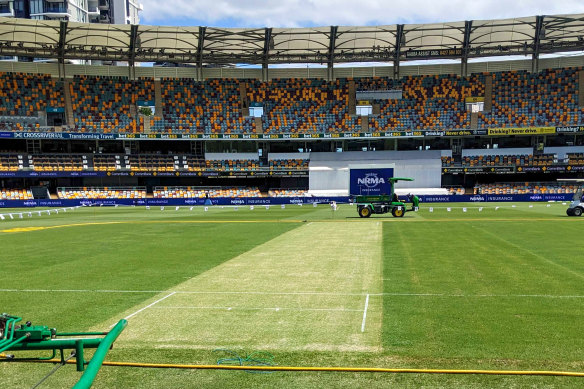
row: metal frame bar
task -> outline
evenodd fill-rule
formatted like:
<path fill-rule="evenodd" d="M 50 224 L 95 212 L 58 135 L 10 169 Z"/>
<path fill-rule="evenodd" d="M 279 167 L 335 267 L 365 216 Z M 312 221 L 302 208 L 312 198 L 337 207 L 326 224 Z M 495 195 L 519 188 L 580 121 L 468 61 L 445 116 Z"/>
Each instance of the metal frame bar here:
<path fill-rule="evenodd" d="M 399 74 L 399 66 L 401 61 L 437 58 L 432 55 L 407 56 L 408 51 L 447 50 L 438 54 L 438 58 L 450 58 L 461 59 L 461 72 L 466 73 L 466 65 L 469 58 L 532 54 L 535 69 L 540 54 L 584 50 L 584 14 L 538 16 L 513 20 L 496 20 L 483 22 L 465 21 L 463 28 L 460 22 L 434 25 L 428 24 L 413 26 L 401 24 L 389 26 L 351 28 L 330 26 L 327 32 L 324 28 L 282 30 L 290 36 L 274 48 L 272 44 L 274 38 L 280 34 L 280 29 L 264 28 L 238 29 L 198 27 L 199 35 L 195 41 L 190 29 L 166 30 L 162 27 L 141 26 L 111 25 L 107 28 L 73 24 L 63 21 L 44 21 L 37 23 L 0 17 L 0 55 L 21 56 L 37 58 L 56 58 L 62 63 L 69 59 L 127 61 L 131 63 L 157 61 L 179 63 L 195 63 L 200 70 L 204 64 L 229 65 L 238 63 L 259 64 L 266 70 L 271 64 L 304 63 L 326 63 L 331 70 L 336 63 L 394 61 L 394 74 Z M 101 37 L 110 32 L 109 40 L 118 41 L 106 47 L 91 44 L 92 37 Z M 358 41 L 376 39 L 376 34 L 384 34 L 379 46 L 371 51 Z M 181 49 L 157 45 L 157 39 L 173 39 L 181 43 Z M 142 49 L 141 32 L 153 33 L 149 38 L 149 48 Z M 428 37 L 432 39 L 432 46 L 407 45 Z M 17 34 L 30 33 L 31 29 L 37 33 L 24 41 L 15 41 Z M 396 31 L 395 50 L 386 37 Z M 78 38 L 68 37 L 69 32 L 82 30 L 83 34 Z M 344 33 L 352 34 L 348 41 L 341 41 Z M 495 38 L 495 33 L 504 33 L 503 39 Z M 169 37 L 169 33 L 176 31 L 176 37 Z M 155 37 L 159 32 L 166 36 L 159 38 Z"/>

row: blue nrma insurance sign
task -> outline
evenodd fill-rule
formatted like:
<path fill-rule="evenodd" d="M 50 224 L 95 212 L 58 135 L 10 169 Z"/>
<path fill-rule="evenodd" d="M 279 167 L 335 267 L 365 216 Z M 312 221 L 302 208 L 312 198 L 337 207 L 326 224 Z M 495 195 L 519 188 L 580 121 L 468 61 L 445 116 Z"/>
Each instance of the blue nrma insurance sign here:
<path fill-rule="evenodd" d="M 389 178 L 393 177 L 393 168 L 360 168 L 358 169 L 350 168 L 350 195 L 374 195 L 391 194 L 391 185 Z"/>

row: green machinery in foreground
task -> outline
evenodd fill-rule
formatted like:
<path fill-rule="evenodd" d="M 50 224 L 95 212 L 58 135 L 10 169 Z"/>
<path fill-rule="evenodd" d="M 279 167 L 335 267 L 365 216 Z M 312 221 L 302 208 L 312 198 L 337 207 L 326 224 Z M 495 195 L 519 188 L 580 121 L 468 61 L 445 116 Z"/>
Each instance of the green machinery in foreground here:
<path fill-rule="evenodd" d="M 584 179 L 557 179 L 560 181 L 577 184 L 576 192 L 574 194 L 571 202 L 569 207 L 566 211 L 567 216 L 582 216 L 584 213 Z"/>
<path fill-rule="evenodd" d="M 53 353 L 48 357 L 36 357 L 16 358 L 12 355 L 1 354 L 3 362 L 32 361 L 59 361 L 54 359 L 60 350 L 60 363 L 45 379 L 53 373 L 69 359 L 73 357 L 76 359 L 76 366 L 78 371 L 85 371 L 74 388 L 78 389 L 90 387 L 102 364 L 108 351 L 127 324 L 127 320 L 121 320 L 108 332 L 65 332 L 59 333 L 56 329 L 41 325 L 33 325 L 29 322 L 20 325 L 22 318 L 3 313 L 0 317 L 0 353 L 7 351 L 30 351 L 47 350 Z M 84 351 L 87 347 L 97 349 L 88 363 L 85 359 Z M 73 350 L 71 356 L 66 359 L 63 350 Z"/>
<path fill-rule="evenodd" d="M 418 211 L 419 199 L 416 195 L 408 195 L 407 201 L 402 201 L 395 193 L 394 187 L 396 182 L 401 181 L 413 181 L 413 178 L 396 178 L 389 178 L 391 189 L 389 194 L 377 195 L 356 195 L 353 202 L 357 204 L 357 210 L 360 217 L 365 218 L 369 217 L 373 214 L 382 214 L 390 212 L 395 217 L 403 217 L 407 211 Z M 412 204 L 410 208 L 407 207 L 407 202 Z"/>

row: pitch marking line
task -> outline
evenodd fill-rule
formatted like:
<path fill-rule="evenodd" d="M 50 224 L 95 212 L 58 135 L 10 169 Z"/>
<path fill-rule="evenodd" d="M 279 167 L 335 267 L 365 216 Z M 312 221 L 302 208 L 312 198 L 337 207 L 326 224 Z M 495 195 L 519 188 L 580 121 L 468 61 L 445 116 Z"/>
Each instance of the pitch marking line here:
<path fill-rule="evenodd" d="M 356 296 L 365 296 L 365 293 L 352 293 L 330 292 L 313 292 L 309 291 L 305 292 L 274 292 L 252 291 L 189 291 L 179 290 L 172 292 L 176 294 L 229 295 L 303 295 Z M 27 293 L 95 293 L 158 293 L 171 292 L 170 290 L 121 290 L 77 289 L 0 289 L 0 293 L 4 292 Z M 382 295 L 381 293 L 372 295 Z"/>
<path fill-rule="evenodd" d="M 279 312 L 280 311 L 314 311 L 321 312 L 319 311 L 332 312 L 361 312 L 361 309 L 332 308 L 297 308 L 275 307 L 238 307 L 216 306 L 157 306 L 152 309 L 177 309 L 192 310 L 196 309 L 207 310 L 224 310 L 228 311 L 243 310 L 249 310 L 253 311 L 264 310 Z"/>
<path fill-rule="evenodd" d="M 369 304 L 369 299 L 370 295 L 368 294 L 366 295 L 365 306 L 363 312 L 363 316 L 362 321 L 361 330 L 362 334 L 365 330 L 366 319 L 368 306 Z"/>
<path fill-rule="evenodd" d="M 152 303 L 125 317 L 126 320 L 149 308 L 166 299 L 176 294 L 176 292 L 173 292 L 161 298 Z M 110 326 L 110 328 L 116 325 L 114 324 L 115 325 Z"/>
<path fill-rule="evenodd" d="M 7 233 L 29 232 L 62 228 L 73 227 L 95 226 L 106 225 L 141 224 L 235 224 L 258 223 L 295 223 L 293 224 L 305 223 L 301 220 L 294 220 L 290 219 L 286 220 L 278 219 L 273 220 L 171 220 L 125 221 L 97 222 L 79 223 L 45 226 L 22 228 L 15 228 L 0 230 L 0 232 Z"/>
<path fill-rule="evenodd" d="M 0 230 L 0 232 L 5 233 L 33 232 L 37 231 L 71 227 L 97 226 L 102 225 L 145 224 L 234 224 L 257 223 L 295 223 L 293 224 L 306 223 L 302 220 L 284 219 L 276 219 L 272 220 L 195 220 L 143 221 L 120 221 L 102 222 L 80 223 L 22 228 L 15 228 Z M 379 219 L 379 222 L 388 223 L 408 223 L 412 222 L 416 223 L 435 222 L 469 222 L 473 221 L 490 222 L 540 221 L 577 222 L 576 218 L 563 217 L 558 219 L 540 218 L 510 218 L 506 219 L 500 218 L 496 219 L 482 218 L 454 219 L 426 219 L 414 218 L 401 220 L 397 221 L 392 219 Z M 334 220 L 314 220 L 310 223 L 367 223 L 372 221 L 365 220 L 339 219 Z"/>
<path fill-rule="evenodd" d="M 533 294 L 511 294 L 507 295 L 501 294 L 459 294 L 437 293 L 348 293 L 326 292 L 277 292 L 243 291 L 184 291 L 172 291 L 172 294 L 198 294 L 221 295 L 306 295 L 339 296 L 365 296 L 376 297 L 380 296 L 427 297 L 444 297 L 495 298 L 499 297 L 504 298 L 533 298 L 584 299 L 584 295 L 555 295 Z M 171 292 L 168 290 L 102 290 L 80 289 L 0 289 L 0 293 L 100 293 L 158 293 Z"/>

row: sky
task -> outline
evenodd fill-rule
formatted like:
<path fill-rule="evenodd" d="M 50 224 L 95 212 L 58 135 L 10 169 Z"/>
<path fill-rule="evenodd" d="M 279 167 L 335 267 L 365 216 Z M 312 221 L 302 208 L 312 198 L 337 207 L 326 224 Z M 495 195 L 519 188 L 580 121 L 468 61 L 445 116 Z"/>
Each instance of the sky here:
<path fill-rule="evenodd" d="M 144 9 L 140 15 L 140 24 L 151 25 L 230 27 L 311 27 L 336 25 L 340 26 L 387 25 L 395 24 L 438 23 L 453 21 L 510 18 L 526 16 L 584 13 L 584 0 L 454 0 L 450 1 L 438 0 L 383 0 L 215 0 L 136 0 L 144 5 Z"/>

